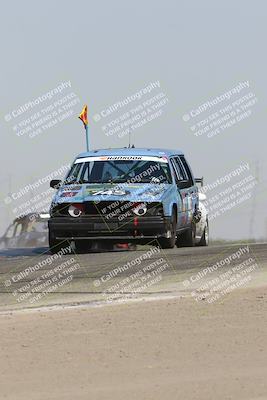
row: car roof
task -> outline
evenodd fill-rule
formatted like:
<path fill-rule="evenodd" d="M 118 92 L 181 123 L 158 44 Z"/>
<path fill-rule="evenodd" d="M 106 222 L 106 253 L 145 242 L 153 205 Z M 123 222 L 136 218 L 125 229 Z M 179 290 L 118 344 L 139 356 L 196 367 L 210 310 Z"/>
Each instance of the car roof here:
<path fill-rule="evenodd" d="M 157 148 L 111 148 L 107 149 L 99 149 L 87 152 L 80 153 L 77 157 L 78 158 L 94 156 L 121 156 L 125 155 L 134 156 L 149 156 L 160 157 L 164 156 L 169 157 L 175 155 L 183 155 L 184 153 L 180 150 L 176 150 Z"/>

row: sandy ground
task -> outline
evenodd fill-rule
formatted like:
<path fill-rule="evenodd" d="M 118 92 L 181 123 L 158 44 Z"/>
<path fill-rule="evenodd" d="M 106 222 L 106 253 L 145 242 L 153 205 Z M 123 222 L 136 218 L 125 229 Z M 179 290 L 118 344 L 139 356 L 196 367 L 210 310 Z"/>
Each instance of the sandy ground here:
<path fill-rule="evenodd" d="M 16 312 L 0 316 L 1 351 L 0 362 L 0 375 L 1 399 L 20 400 L 80 399 L 135 400 L 211 399 L 258 400 L 267 399 L 267 287 L 238 289 L 214 304 L 198 303 L 189 297 L 185 298 L 116 305 L 93 308 L 76 308 L 46 312 L 42 311 Z"/>

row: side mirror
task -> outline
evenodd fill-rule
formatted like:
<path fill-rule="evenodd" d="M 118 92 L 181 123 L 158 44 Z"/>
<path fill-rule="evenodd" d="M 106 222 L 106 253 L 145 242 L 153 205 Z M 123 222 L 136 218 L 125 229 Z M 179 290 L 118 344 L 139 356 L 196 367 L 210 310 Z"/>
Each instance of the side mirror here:
<path fill-rule="evenodd" d="M 177 187 L 180 189 L 182 189 L 190 187 L 190 182 L 187 180 L 182 180 L 177 183 Z"/>
<path fill-rule="evenodd" d="M 60 180 L 58 180 L 54 179 L 56 180 L 51 180 L 50 183 L 50 187 L 54 189 L 58 189 L 62 181 Z"/>
<path fill-rule="evenodd" d="M 204 185 L 204 178 L 202 177 L 200 178 L 195 178 L 195 182 L 200 184 L 202 188 Z"/>

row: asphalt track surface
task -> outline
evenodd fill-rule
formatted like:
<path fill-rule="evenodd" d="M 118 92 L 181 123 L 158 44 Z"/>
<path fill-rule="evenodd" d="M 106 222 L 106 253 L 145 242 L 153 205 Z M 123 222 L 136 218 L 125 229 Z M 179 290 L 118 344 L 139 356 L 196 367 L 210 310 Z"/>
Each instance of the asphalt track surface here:
<path fill-rule="evenodd" d="M 193 289 L 198 289 L 198 295 L 207 293 L 201 285 L 231 271 L 240 264 L 245 263 L 239 271 L 247 269 L 243 276 L 238 276 L 239 281 L 249 274 L 250 278 L 243 286 L 249 285 L 252 280 L 260 285 L 267 281 L 267 244 L 263 243 L 253 244 L 242 242 L 237 244 L 215 245 L 207 247 L 179 248 L 164 250 L 158 248 L 156 243 L 151 243 L 151 246 L 140 247 L 135 251 L 123 251 L 77 254 L 73 253 L 63 255 L 57 258 L 51 255 L 47 248 L 2 250 L 0 254 L 0 312 L 6 312 L 10 310 L 46 307 L 89 305 L 99 305 L 112 302 L 130 301 L 134 299 L 146 299 L 165 296 L 192 296 Z M 249 270 L 252 264 L 255 267 Z M 208 267 L 213 269 L 207 272 Z"/>

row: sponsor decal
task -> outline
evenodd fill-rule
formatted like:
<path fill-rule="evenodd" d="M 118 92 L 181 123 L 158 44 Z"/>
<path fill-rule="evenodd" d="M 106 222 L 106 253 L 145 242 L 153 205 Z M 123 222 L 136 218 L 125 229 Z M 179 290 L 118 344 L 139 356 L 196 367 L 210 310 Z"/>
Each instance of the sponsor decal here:
<path fill-rule="evenodd" d="M 93 157 L 87 157 L 79 158 L 75 160 L 75 164 L 80 163 L 88 162 L 103 161 L 153 161 L 157 162 L 168 163 L 168 161 L 167 157 L 146 156 L 100 156 L 96 157 L 92 156 Z"/>
<path fill-rule="evenodd" d="M 67 192 L 63 192 L 60 196 L 61 197 L 72 197 L 76 196 L 78 192 L 77 192 L 65 191 Z"/>
<path fill-rule="evenodd" d="M 130 193 L 129 191 L 123 190 L 116 188 L 102 188 L 98 189 L 91 189 L 87 190 L 87 194 L 95 196 L 100 195 L 105 195 L 109 196 L 113 195 L 118 196 L 122 196 L 129 195 Z"/>

